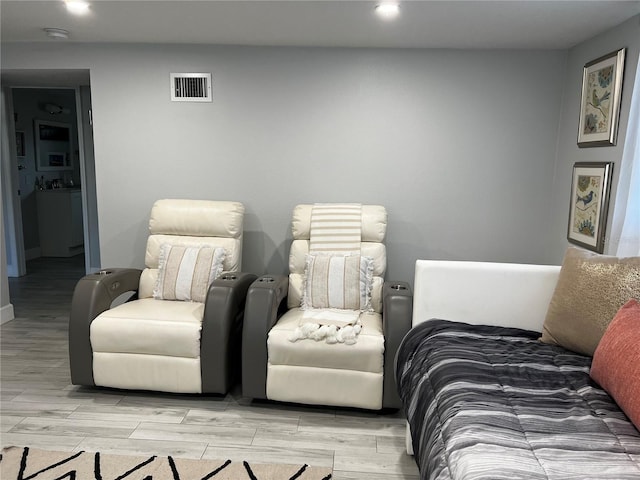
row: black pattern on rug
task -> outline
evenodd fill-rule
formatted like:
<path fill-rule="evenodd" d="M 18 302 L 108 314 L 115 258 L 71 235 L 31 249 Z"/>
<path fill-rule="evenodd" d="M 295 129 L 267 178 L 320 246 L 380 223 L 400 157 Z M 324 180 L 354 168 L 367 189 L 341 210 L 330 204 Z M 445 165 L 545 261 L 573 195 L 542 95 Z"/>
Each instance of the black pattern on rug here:
<path fill-rule="evenodd" d="M 0 464 L 2 468 L 3 480 L 152 480 L 207 480 L 212 479 L 257 480 L 331 480 L 332 474 L 325 475 L 327 469 L 319 476 L 305 475 L 310 469 L 309 465 L 276 465 L 272 468 L 288 469 L 290 473 L 283 476 L 278 473 L 277 478 L 271 473 L 263 472 L 271 466 L 262 464 L 251 465 L 248 461 L 241 462 L 242 467 L 232 471 L 232 466 L 239 467 L 239 462 L 225 461 L 177 459 L 171 456 L 164 457 L 155 455 L 131 457 L 115 455 L 106 455 L 107 460 L 98 452 L 93 453 L 83 451 L 68 454 L 44 451 L 44 455 L 56 458 L 50 463 L 46 460 L 34 459 L 29 447 L 22 447 L 16 475 L 7 464 L 10 460 L 7 454 L 13 447 L 12 456 L 19 454 L 15 446 L 0 453 Z M 114 461 L 124 461 L 120 466 L 114 466 Z M 133 464 L 124 460 L 137 457 Z M 39 456 L 43 456 L 43 451 L 37 451 Z M 87 462 L 91 462 L 92 466 L 87 467 Z M 110 474 L 104 474 L 105 470 L 109 470 Z M 77 462 L 82 462 L 81 467 Z M 89 473 L 92 477 L 88 478 Z"/>

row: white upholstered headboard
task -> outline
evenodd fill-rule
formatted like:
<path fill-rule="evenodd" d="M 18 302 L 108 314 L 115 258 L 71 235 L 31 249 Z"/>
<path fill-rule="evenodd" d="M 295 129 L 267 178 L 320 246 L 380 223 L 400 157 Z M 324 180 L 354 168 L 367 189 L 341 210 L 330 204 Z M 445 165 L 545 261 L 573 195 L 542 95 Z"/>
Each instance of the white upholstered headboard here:
<path fill-rule="evenodd" d="M 414 290 L 413 325 L 434 318 L 480 324 L 516 327 L 541 332 L 548 306 L 557 282 L 560 266 L 478 262 L 417 260 L 416 264 Z"/>

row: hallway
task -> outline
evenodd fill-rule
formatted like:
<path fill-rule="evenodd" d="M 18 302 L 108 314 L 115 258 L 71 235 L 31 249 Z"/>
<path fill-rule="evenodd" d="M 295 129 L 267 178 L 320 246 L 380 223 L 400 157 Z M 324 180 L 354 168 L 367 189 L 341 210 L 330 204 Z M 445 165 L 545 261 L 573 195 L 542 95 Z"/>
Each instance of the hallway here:
<path fill-rule="evenodd" d="M 41 257 L 27 262 L 27 275 L 9 279 L 10 298 L 14 308 L 16 320 L 28 318 L 35 322 L 40 318 L 55 318 L 61 316 L 68 318 L 73 290 L 77 282 L 85 273 L 84 253 L 73 257 L 65 258 Z"/>

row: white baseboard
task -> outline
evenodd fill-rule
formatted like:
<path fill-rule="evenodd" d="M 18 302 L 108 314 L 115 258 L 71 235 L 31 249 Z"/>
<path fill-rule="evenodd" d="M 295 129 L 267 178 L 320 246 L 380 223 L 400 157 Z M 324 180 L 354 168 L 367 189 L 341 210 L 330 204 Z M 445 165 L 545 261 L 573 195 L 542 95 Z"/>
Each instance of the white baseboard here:
<path fill-rule="evenodd" d="M 42 256 L 41 248 L 39 247 L 29 249 L 25 250 L 25 261 L 33 260 Z"/>
<path fill-rule="evenodd" d="M 0 307 L 0 325 L 1 325 L 15 318 L 13 304 L 9 304 L 2 307 Z"/>

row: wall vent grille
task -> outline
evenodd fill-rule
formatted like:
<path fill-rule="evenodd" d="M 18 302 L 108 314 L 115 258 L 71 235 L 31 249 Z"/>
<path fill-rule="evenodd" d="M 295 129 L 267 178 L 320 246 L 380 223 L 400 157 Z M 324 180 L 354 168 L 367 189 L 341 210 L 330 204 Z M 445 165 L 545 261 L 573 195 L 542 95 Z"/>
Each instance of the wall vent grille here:
<path fill-rule="evenodd" d="M 171 100 L 178 102 L 212 102 L 211 74 L 207 73 L 170 73 L 171 87 Z"/>

